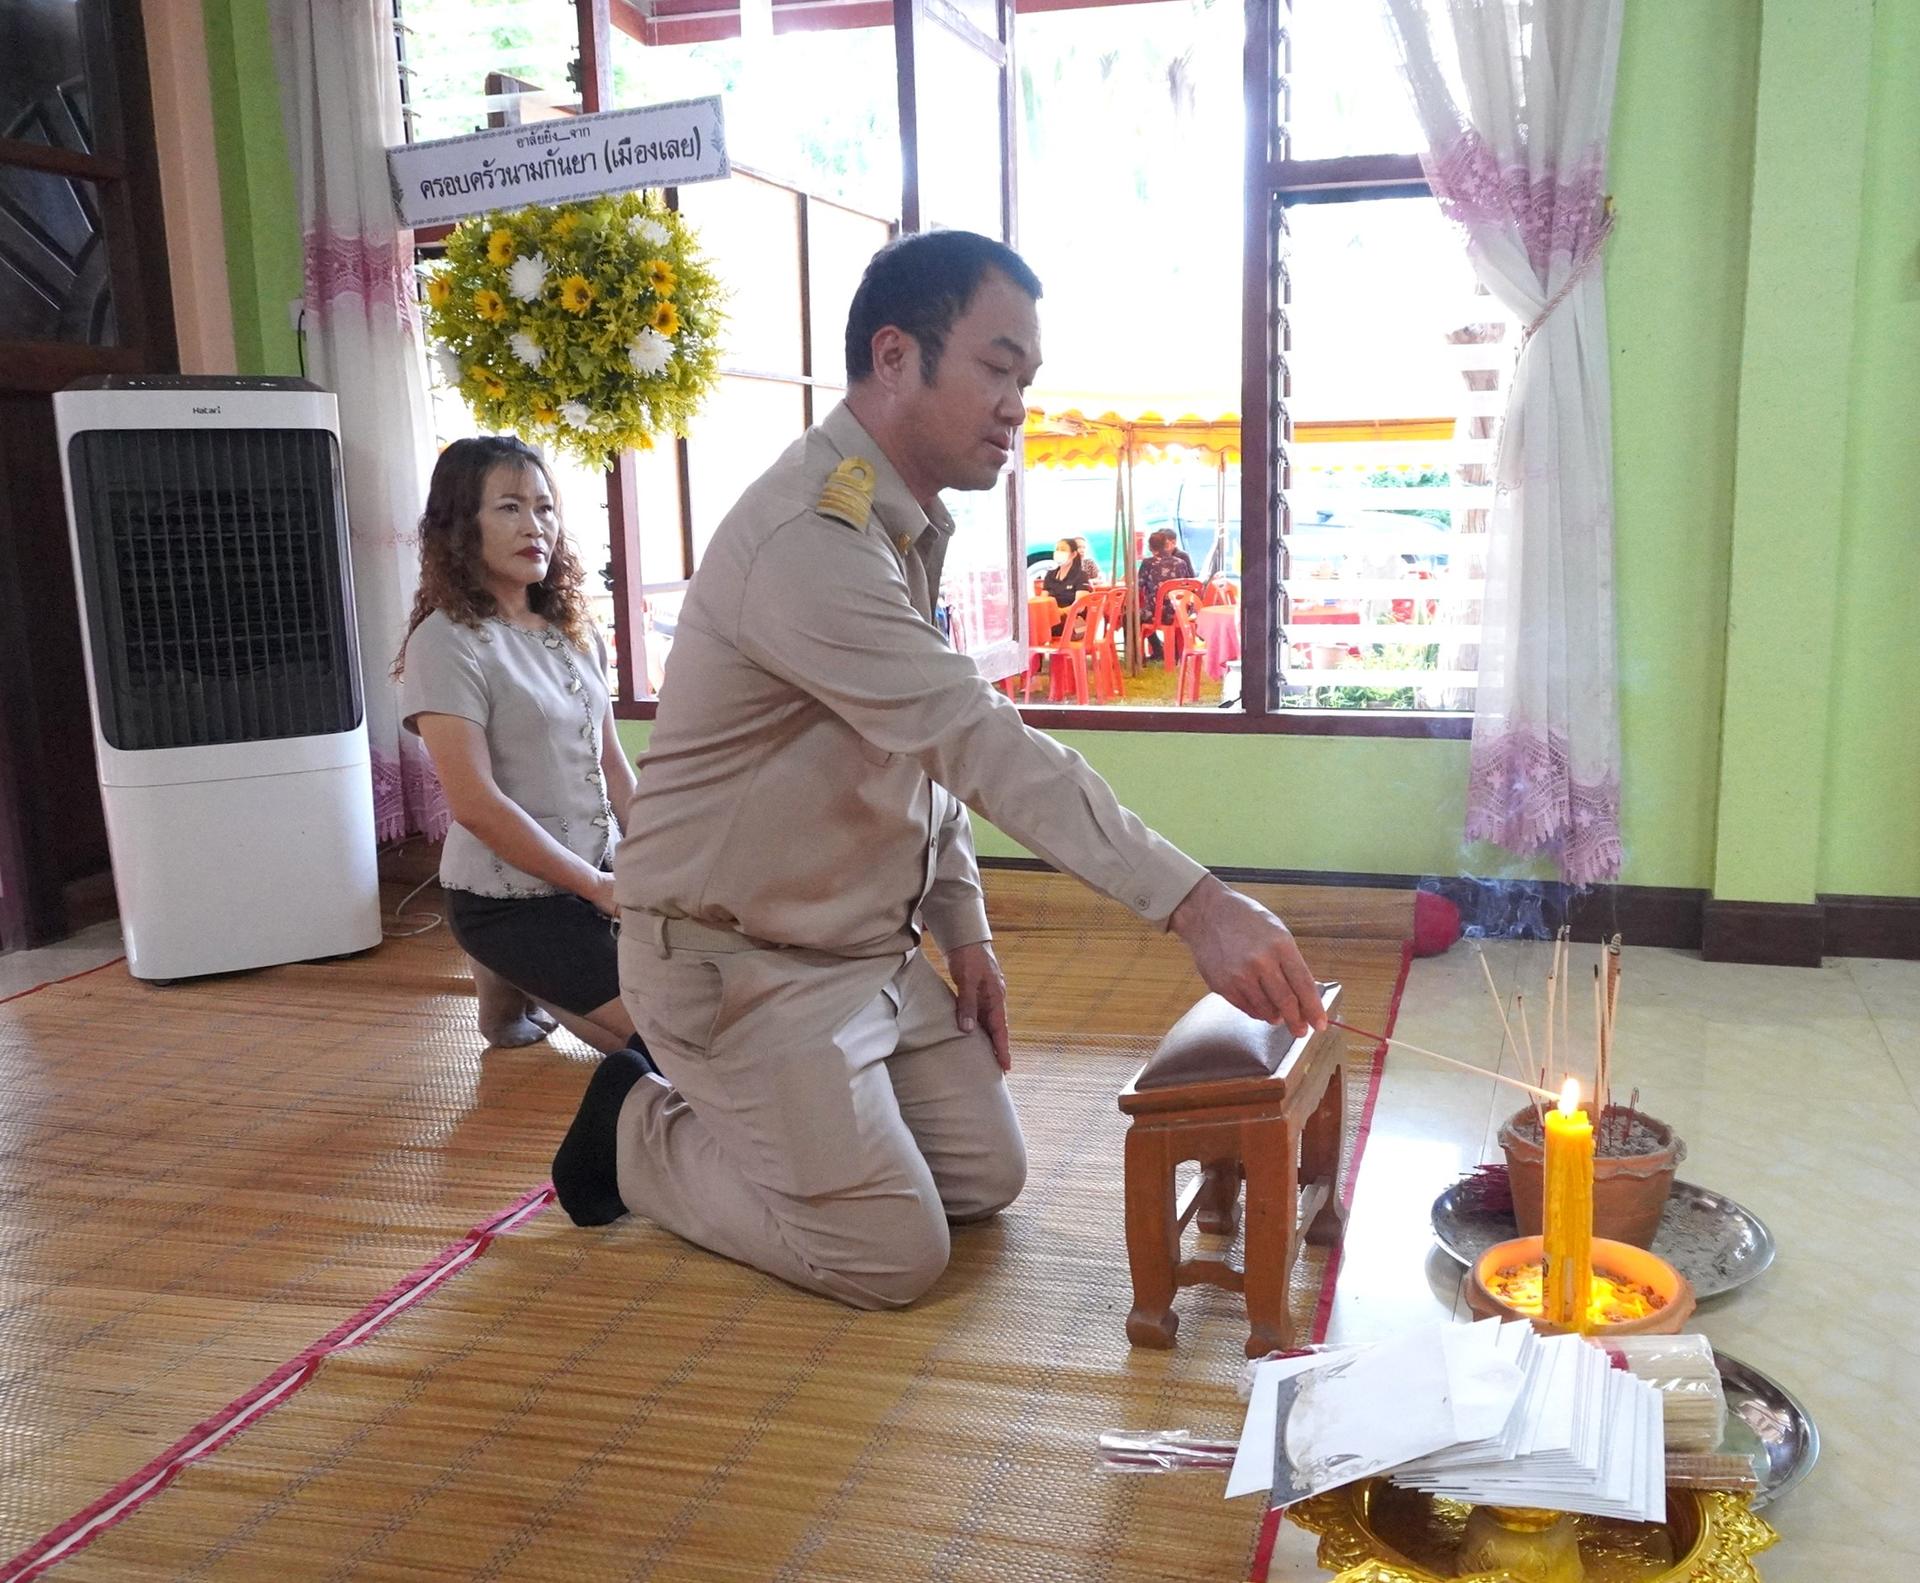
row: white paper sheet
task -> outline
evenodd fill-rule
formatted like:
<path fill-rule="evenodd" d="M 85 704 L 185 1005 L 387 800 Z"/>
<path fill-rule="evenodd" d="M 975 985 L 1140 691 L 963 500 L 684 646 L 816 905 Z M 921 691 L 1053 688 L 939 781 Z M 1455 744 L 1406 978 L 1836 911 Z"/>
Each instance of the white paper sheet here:
<path fill-rule="evenodd" d="M 1276 1442 L 1276 1405 L 1281 1381 L 1349 1354 L 1340 1352 L 1260 1362 L 1256 1366 L 1245 1419 L 1226 1491 L 1226 1498 L 1271 1491 L 1274 1475 L 1273 1461 Z"/>

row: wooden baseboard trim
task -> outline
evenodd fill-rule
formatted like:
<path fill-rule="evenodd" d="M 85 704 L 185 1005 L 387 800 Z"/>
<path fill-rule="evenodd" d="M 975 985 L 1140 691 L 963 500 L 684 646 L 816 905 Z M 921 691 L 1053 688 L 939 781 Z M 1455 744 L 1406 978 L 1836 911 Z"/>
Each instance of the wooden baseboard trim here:
<path fill-rule="evenodd" d="M 1703 959 L 1713 962 L 1819 967 L 1826 950 L 1825 908 L 1819 903 L 1795 904 L 1711 899 L 1706 903 L 1701 951 Z"/>
<path fill-rule="evenodd" d="M 1832 956 L 1869 957 L 1920 960 L 1920 897 L 1837 895 L 1819 897 L 1825 916 L 1825 953 Z"/>
<path fill-rule="evenodd" d="M 1628 943 L 1697 951 L 1701 943 L 1704 890 L 1630 885 L 1575 887 L 1556 882 L 1480 879 L 1472 877 L 1298 870 L 1223 866 L 1212 871 L 1230 883 L 1300 884 L 1424 890 L 1444 896 L 1460 909 L 1463 931 L 1484 938 L 1551 939 L 1563 923 L 1570 926 L 1574 940 L 1593 944 L 1619 933 Z M 1050 866 L 1035 858 L 981 858 L 981 867 L 1050 872 Z"/>
<path fill-rule="evenodd" d="M 1234 867 L 1218 867 L 1212 871 L 1230 883 L 1302 884 L 1427 890 L 1444 896 L 1460 909 L 1464 931 L 1483 938 L 1549 939 L 1566 923 L 1576 941 L 1593 944 L 1619 934 L 1628 944 L 1700 951 L 1707 961 L 1818 967 L 1823 956 L 1858 956 L 1920 960 L 1920 898 L 1824 895 L 1812 904 L 1788 904 L 1715 900 L 1701 889 L 1628 885 L 1568 886 L 1558 882 L 1481 879 L 1469 877 Z M 982 868 L 1051 872 L 1050 864 L 1034 858 L 980 858 Z"/>

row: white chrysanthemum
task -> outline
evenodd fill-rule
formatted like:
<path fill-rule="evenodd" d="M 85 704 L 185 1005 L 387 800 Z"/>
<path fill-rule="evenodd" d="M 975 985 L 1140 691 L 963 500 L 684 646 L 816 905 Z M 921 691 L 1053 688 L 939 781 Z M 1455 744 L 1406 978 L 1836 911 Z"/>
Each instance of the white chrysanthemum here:
<path fill-rule="evenodd" d="M 672 341 L 649 326 L 643 329 L 627 346 L 630 362 L 637 373 L 646 378 L 656 377 L 665 371 L 672 353 Z"/>
<path fill-rule="evenodd" d="M 538 369 L 544 361 L 545 355 L 544 350 L 531 336 L 524 332 L 516 332 L 509 337 L 510 348 L 518 360 L 529 368 Z"/>
<path fill-rule="evenodd" d="M 585 404 L 576 401 L 564 403 L 559 409 L 562 417 L 572 428 L 585 430 L 591 426 L 592 414 Z"/>
<path fill-rule="evenodd" d="M 669 233 L 666 227 L 649 215 L 642 214 L 634 216 L 630 223 L 630 231 L 651 246 L 658 247 L 665 245 L 669 238 Z"/>
<path fill-rule="evenodd" d="M 535 254 L 515 259 L 508 268 L 508 287 L 510 294 L 519 300 L 530 303 L 539 300 L 544 290 L 549 267 L 543 254 Z"/>
<path fill-rule="evenodd" d="M 458 388 L 464 373 L 459 360 L 452 351 L 445 347 L 439 347 L 434 354 L 440 375 L 444 384 L 450 388 Z"/>

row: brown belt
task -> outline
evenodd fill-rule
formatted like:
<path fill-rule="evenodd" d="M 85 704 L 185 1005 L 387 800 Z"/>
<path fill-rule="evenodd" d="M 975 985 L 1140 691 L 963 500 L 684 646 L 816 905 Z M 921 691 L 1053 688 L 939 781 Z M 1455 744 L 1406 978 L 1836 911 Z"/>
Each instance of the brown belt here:
<path fill-rule="evenodd" d="M 739 931 L 720 928 L 687 919 L 633 909 L 623 909 L 623 918 L 648 930 L 662 959 L 670 958 L 675 950 L 721 954 L 763 950 L 779 950 L 787 947 L 745 935 Z"/>

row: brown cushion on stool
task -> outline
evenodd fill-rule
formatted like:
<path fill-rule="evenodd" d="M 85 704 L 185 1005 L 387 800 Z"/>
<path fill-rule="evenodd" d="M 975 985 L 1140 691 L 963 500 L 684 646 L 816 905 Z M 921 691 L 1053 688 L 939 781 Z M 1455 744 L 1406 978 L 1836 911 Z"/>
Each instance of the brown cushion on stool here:
<path fill-rule="evenodd" d="M 1197 1002 L 1168 1032 L 1134 1082 L 1137 1090 L 1265 1076 L 1277 1071 L 1292 1050 L 1306 1039 L 1296 1041 L 1284 1024 L 1269 1024 L 1243 1013 L 1218 994 L 1210 993 Z M 1322 983 L 1319 987 L 1323 1002 L 1332 986 Z"/>

